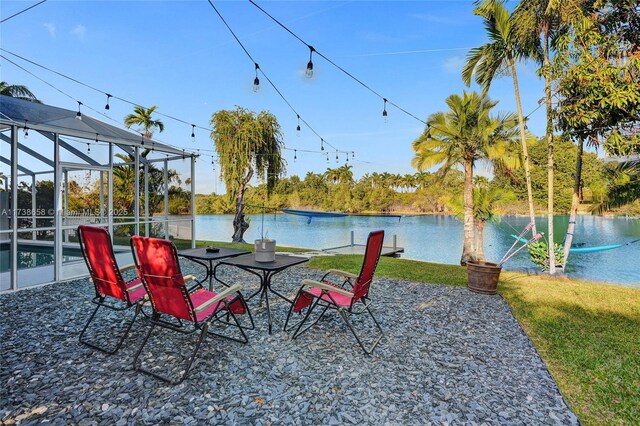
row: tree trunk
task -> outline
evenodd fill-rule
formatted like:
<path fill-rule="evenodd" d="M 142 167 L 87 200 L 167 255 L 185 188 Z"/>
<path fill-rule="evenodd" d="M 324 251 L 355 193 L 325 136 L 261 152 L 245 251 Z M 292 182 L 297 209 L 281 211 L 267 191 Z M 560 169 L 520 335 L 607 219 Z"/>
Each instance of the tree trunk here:
<path fill-rule="evenodd" d="M 479 220 L 476 224 L 477 228 L 477 258 L 480 262 L 485 260 L 483 242 L 483 234 L 485 222 L 483 220 Z"/>
<path fill-rule="evenodd" d="M 520 129 L 520 136 L 522 148 L 526 182 L 530 220 L 533 225 L 532 230 L 534 236 L 537 232 L 535 222 L 535 214 L 533 200 L 532 187 L 528 151 L 526 139 L 526 131 L 524 118 L 522 110 L 519 88 L 515 64 L 515 63 L 511 58 L 510 63 L 513 79 L 517 110 L 519 127 Z"/>
<path fill-rule="evenodd" d="M 554 213 L 554 152 L 553 129 L 552 106 L 551 81 L 550 58 L 550 48 L 549 44 L 550 40 L 549 30 L 548 26 L 543 29 L 544 47 L 544 61 L 543 65 L 544 69 L 546 109 L 546 127 L 548 150 L 548 228 L 549 272 L 552 275 L 556 273 L 553 223 Z"/>
<path fill-rule="evenodd" d="M 243 198 L 249 182 L 253 174 L 253 170 L 250 168 L 247 174 L 240 184 L 236 196 L 236 211 L 233 222 L 234 232 L 232 238 L 232 242 L 237 243 L 245 243 L 243 236 L 244 232 L 249 228 L 249 223 L 245 221 Z"/>
<path fill-rule="evenodd" d="M 476 260 L 476 256 L 474 248 L 474 230 L 473 207 L 473 164 L 472 160 L 465 160 L 464 167 L 464 212 L 463 227 L 464 231 L 463 250 L 460 263 L 463 267 L 469 260 Z"/>
<path fill-rule="evenodd" d="M 580 140 L 578 147 L 578 153 L 576 161 L 576 172 L 572 197 L 572 201 L 570 213 L 570 217 L 566 235 L 565 237 L 563 261 L 563 265 L 566 266 L 571 246 L 575 228 L 576 217 L 580 199 L 581 176 L 582 168 L 583 146 L 585 141 Z"/>

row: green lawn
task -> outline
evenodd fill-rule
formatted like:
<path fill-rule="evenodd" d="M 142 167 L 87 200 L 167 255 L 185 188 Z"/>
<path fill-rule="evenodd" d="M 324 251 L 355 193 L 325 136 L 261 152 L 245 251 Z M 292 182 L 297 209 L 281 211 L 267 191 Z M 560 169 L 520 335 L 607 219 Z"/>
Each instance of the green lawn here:
<path fill-rule="evenodd" d="M 640 414 L 640 289 L 632 289 L 572 279 L 543 276 L 528 276 L 520 273 L 502 272 L 499 291 L 512 308 L 514 314 L 537 348 L 563 393 L 584 425 L 608 425 L 639 424 Z M 466 282 L 466 269 L 456 266 L 389 258 L 381 258 L 375 275 L 421 282 L 465 286 Z M 321 269 L 336 268 L 358 273 L 363 256 L 342 256 L 313 258 L 308 267 Z"/>

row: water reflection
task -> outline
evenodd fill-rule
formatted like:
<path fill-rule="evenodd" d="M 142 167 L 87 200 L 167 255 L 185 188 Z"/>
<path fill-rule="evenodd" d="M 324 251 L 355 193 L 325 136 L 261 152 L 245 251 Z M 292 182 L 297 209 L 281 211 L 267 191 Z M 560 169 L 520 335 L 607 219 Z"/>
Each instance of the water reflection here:
<path fill-rule="evenodd" d="M 451 264 L 458 264 L 462 248 L 462 223 L 450 215 L 412 216 L 404 218 L 352 216 L 333 218 L 314 218 L 309 225 L 305 217 L 280 214 L 266 214 L 264 218 L 264 234 L 270 238 L 275 238 L 279 244 L 312 248 L 325 248 L 350 244 L 350 231 L 354 230 L 356 243 L 364 243 L 368 232 L 374 229 L 384 229 L 386 234 L 385 245 L 392 245 L 392 235 L 397 235 L 398 245 L 405 248 L 405 254 L 401 257 Z M 572 276 L 589 279 L 640 285 L 640 242 L 612 250 L 585 254 L 570 254 L 567 273 Z M 640 220 L 585 215 L 577 218 L 574 243 L 585 246 L 598 246 L 624 243 L 640 238 Z M 517 234 L 528 224 L 529 218 L 509 216 L 485 226 L 485 254 L 488 260 L 499 260 L 513 242 L 512 234 Z M 230 241 L 232 233 L 232 215 L 198 215 L 196 221 L 197 239 Z M 536 270 L 524 250 L 504 265 L 506 270 Z M 559 243 L 563 242 L 568 222 L 568 216 L 555 216 L 554 221 L 554 240 Z M 261 235 L 261 215 L 250 215 L 251 226 L 245 235 L 245 240 L 252 241 Z M 537 217 L 536 222 L 537 230 L 547 233 L 547 217 Z"/>

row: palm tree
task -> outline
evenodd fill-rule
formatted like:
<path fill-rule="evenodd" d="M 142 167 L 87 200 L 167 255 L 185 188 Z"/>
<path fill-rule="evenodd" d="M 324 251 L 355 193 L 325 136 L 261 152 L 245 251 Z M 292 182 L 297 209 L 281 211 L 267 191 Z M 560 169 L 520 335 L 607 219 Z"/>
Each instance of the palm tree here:
<path fill-rule="evenodd" d="M 238 106 L 235 110 L 220 110 L 212 115 L 211 123 L 213 127 L 211 134 L 219 160 L 221 171 L 230 199 L 235 198 L 236 211 L 233 223 L 234 227 L 233 242 L 244 242 L 243 235 L 249 225 L 245 220 L 243 199 L 249 183 L 255 171 L 260 179 L 265 179 L 267 184 L 267 195 L 273 190 L 278 179 L 285 171 L 285 164 L 281 154 L 283 143 L 279 124 L 275 116 L 266 111 L 256 114 Z"/>
<path fill-rule="evenodd" d="M 153 106 L 149 108 L 145 108 L 141 106 L 134 106 L 134 113 L 127 115 L 124 119 L 124 123 L 127 128 L 131 128 L 134 124 L 140 126 L 137 131 L 143 134 L 145 138 L 150 139 L 155 131 L 156 129 L 161 133 L 164 129 L 164 124 L 159 120 L 153 120 L 151 116 L 158 106 Z"/>
<path fill-rule="evenodd" d="M 520 38 L 528 39 L 535 34 L 542 51 L 541 71 L 544 77 L 545 86 L 546 125 L 548 173 L 547 181 L 548 189 L 547 219 L 549 247 L 549 273 L 553 275 L 556 271 L 554 245 L 553 219 L 554 193 L 554 150 L 552 90 L 552 75 L 551 52 L 553 42 L 555 38 L 566 30 L 566 24 L 573 19 L 578 19 L 582 16 L 581 9 L 582 0 L 522 0 L 513 11 L 514 28 Z"/>
<path fill-rule="evenodd" d="M 36 98 L 36 97 L 26 86 L 22 85 L 10 85 L 4 81 L 0 81 L 0 94 L 3 95 L 33 102 L 40 103 L 42 102 Z"/>
<path fill-rule="evenodd" d="M 513 26 L 513 21 L 508 11 L 500 0 L 485 0 L 475 9 L 474 13 L 482 17 L 490 42 L 480 47 L 471 49 L 467 57 L 467 61 L 462 72 L 462 79 L 468 87 L 475 72 L 475 82 L 483 87 L 484 92 L 487 92 L 495 76 L 507 72 L 511 74 L 513 80 L 524 167 L 530 219 L 533 224 L 533 234 L 536 235 L 535 218 L 527 143 L 525 120 L 523 115 L 516 66 L 516 62 L 529 57 L 535 56 L 535 36 L 528 35 L 528 39 L 518 37 Z"/>
<path fill-rule="evenodd" d="M 515 117 L 511 115 L 496 118 L 489 114 L 498 102 L 490 100 L 486 95 L 464 92 L 463 96 L 452 95 L 445 99 L 450 111 L 433 113 L 427 120 L 427 126 L 423 134 L 412 143 L 416 155 L 412 160 L 412 166 L 421 171 L 440 164 L 439 174 L 443 176 L 458 164 L 464 167 L 464 189 L 463 193 L 464 207 L 464 237 L 461 264 L 465 265 L 468 261 L 478 259 L 474 246 L 473 191 L 473 168 L 476 161 L 487 159 L 498 158 L 505 154 L 507 145 L 513 140 L 513 133 L 517 127 Z"/>

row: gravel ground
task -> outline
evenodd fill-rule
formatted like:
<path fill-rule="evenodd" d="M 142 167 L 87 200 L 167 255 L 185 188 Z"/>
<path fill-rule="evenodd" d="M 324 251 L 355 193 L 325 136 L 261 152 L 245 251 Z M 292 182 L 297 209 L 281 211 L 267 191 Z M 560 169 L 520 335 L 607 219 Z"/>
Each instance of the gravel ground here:
<path fill-rule="evenodd" d="M 0 323 L 2 358 L 0 377 L 0 424 L 32 424 L 44 421 L 55 424 L 241 424 L 254 425 L 283 424 L 366 424 L 537 425 L 578 424 L 577 418 L 565 402 L 539 356 L 500 296 L 476 295 L 463 288 L 377 278 L 372 289 L 376 316 L 387 334 L 371 357 L 365 355 L 335 313 L 327 316 L 314 328 L 294 341 L 281 330 L 289 305 L 273 296 L 274 335 L 266 333 L 266 314 L 256 298 L 249 301 L 258 328 L 248 332 L 250 343 L 245 345 L 210 336 L 206 338 L 192 371 L 183 383 L 173 387 L 132 370 L 132 360 L 146 329 L 146 320 L 140 315 L 122 349 L 110 357 L 78 343 L 78 335 L 92 309 L 93 286 L 85 279 L 0 295 Z M 184 337 L 165 330 L 149 343 L 146 361 L 162 366 L 173 365 L 189 355 L 196 334 Z M 292 297 L 303 278 L 319 278 L 322 272 L 295 267 L 275 276 L 273 287 Z M 109 328 L 121 326 L 131 313 L 108 313 L 104 311 L 92 337 L 109 337 Z M 220 269 L 226 281 L 245 285 L 245 295 L 257 287 L 256 278 L 234 268 Z M 183 272 L 203 273 L 187 260 Z M 355 323 L 362 330 L 372 330 L 363 317 Z"/>

